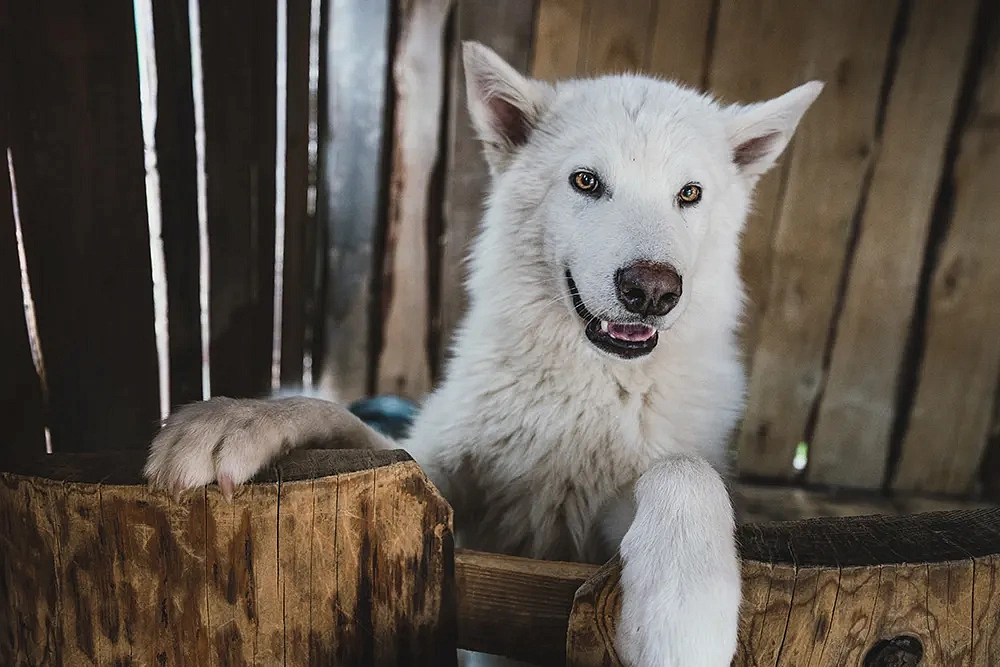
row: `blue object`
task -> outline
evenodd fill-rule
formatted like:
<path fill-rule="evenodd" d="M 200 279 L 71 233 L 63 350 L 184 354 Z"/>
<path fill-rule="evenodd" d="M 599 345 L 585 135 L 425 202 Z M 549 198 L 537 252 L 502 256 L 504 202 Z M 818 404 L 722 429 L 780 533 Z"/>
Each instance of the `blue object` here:
<path fill-rule="evenodd" d="M 397 440 L 406 436 L 419 410 L 417 405 L 410 401 L 394 395 L 381 395 L 375 397 L 360 399 L 352 403 L 348 407 L 349 411 L 370 426 L 387 436 Z"/>

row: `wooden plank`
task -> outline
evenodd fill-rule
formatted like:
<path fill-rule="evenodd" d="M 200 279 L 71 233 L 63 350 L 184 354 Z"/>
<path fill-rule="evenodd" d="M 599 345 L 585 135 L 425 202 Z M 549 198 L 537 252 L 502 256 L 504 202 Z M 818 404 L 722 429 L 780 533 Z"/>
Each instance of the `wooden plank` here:
<path fill-rule="evenodd" d="M 774 98 L 807 81 L 812 74 L 811 59 L 806 57 L 814 19 L 810 5 L 792 0 L 747 3 L 736 0 L 722 0 L 719 4 L 715 38 L 706 77 L 708 91 L 727 102 L 753 102 Z M 749 363 L 757 347 L 760 322 L 767 305 L 772 268 L 772 241 L 787 178 L 787 168 L 796 143 L 794 136 L 792 144 L 787 147 L 780 164 L 760 179 L 755 189 L 753 210 L 749 214 L 741 241 L 741 273 L 748 296 L 744 315 L 743 336 L 745 354 Z"/>
<path fill-rule="evenodd" d="M 588 76 L 641 70 L 649 66 L 650 56 L 649 35 L 656 5 L 653 0 L 619 0 L 614 12 L 604 11 L 604 4 L 599 1 L 591 3 L 587 16 L 584 38 L 585 47 L 581 51 L 581 61 L 579 66 L 581 74 Z"/>
<path fill-rule="evenodd" d="M 572 604 L 577 589 L 599 569 L 595 565 L 543 561 L 463 550 L 458 550 L 455 560 L 456 587 L 458 592 L 458 633 L 460 645 L 469 650 L 499 653 L 512 658 L 550 665 L 564 665 L 566 657 L 567 610 Z M 499 618 L 505 619 L 503 623 L 496 623 Z"/>
<path fill-rule="evenodd" d="M 703 0 L 659 0 L 654 8 L 655 20 L 653 29 L 649 67 L 650 72 L 700 90 L 705 83 L 706 71 L 713 46 L 710 42 L 713 17 L 718 8 L 718 2 L 707 2 Z"/>
<path fill-rule="evenodd" d="M 742 473 L 771 478 L 790 478 L 796 474 L 792 462 L 797 444 L 803 439 L 813 403 L 821 387 L 824 355 L 847 251 L 852 222 L 863 190 L 862 183 L 873 151 L 882 84 L 897 7 L 897 2 L 869 3 L 857 0 L 811 6 L 810 30 L 802 49 L 813 75 L 829 83 L 797 133 L 796 146 L 790 160 L 787 185 L 773 243 L 773 264 L 767 308 L 761 323 L 758 347 L 754 354 L 748 396 L 748 407 L 739 440 L 739 466 Z"/>
<path fill-rule="evenodd" d="M 373 316 L 374 248 L 382 216 L 384 135 L 390 13 L 389 0 L 371 0 L 363 5 L 349 0 L 330 0 L 327 4 L 326 30 L 321 67 L 326 80 L 321 92 L 324 115 L 320 119 L 320 162 L 319 221 L 325 232 L 324 307 L 322 353 L 318 359 L 320 386 L 336 389 L 342 400 L 354 400 L 367 394 L 372 387 L 371 369 L 376 347 L 372 335 Z"/>
<path fill-rule="evenodd" d="M 399 453 L 302 452 L 265 473 L 259 480 L 238 490 L 229 504 L 214 485 L 177 502 L 140 482 L 141 457 L 107 455 L 87 460 L 59 455 L 37 458 L 29 468 L 45 477 L 0 473 L 0 547 L 16 558 L 0 560 L 0 581 L 6 585 L 0 604 L 0 655 L 6 664 L 153 665 L 241 665 L 310 664 L 348 667 L 399 664 L 454 666 L 456 657 L 453 589 L 452 512 L 415 463 Z M 136 483 L 101 483 L 102 471 L 120 465 L 115 482 L 133 479 Z"/>
<path fill-rule="evenodd" d="M 807 479 L 813 483 L 881 488 L 887 465 L 899 375 L 911 322 L 928 233 L 975 24 L 978 0 L 956 1 L 944 15 L 935 0 L 919 0 L 913 4 L 887 106 L 880 148 L 862 218 L 831 358 L 827 383 L 820 403 L 817 424 L 810 443 Z"/>
<path fill-rule="evenodd" d="M 11 137 L 11 105 L 5 105 L 0 112 L 0 320 L 7 323 L 0 331 L 1 366 L 6 370 L 0 376 L 0 422 L 5 424 L 4 442 L 0 443 L 0 455 L 24 450 L 45 451 L 43 408 L 44 404 L 40 381 L 33 362 L 24 306 L 13 196 L 7 158 Z M 0 99 L 11 99 L 12 72 L 15 62 L 11 55 L 13 25 L 0 18 L 0 43 L 4 44 L 0 57 Z"/>
<path fill-rule="evenodd" d="M 552 82 L 577 76 L 581 48 L 586 48 L 583 39 L 586 13 L 589 8 L 588 0 L 539 0 L 538 4 L 530 72 L 533 77 Z"/>
<path fill-rule="evenodd" d="M 989 333 L 1000 331 L 1000 269 L 991 252 L 1000 245 L 1000 200 L 996 195 L 996 174 L 1000 172 L 1000 131 L 995 120 L 1000 114 L 1000 50 L 992 48 L 982 69 L 973 112 L 962 138 L 955 168 L 954 209 L 947 234 L 941 246 L 931 282 L 920 373 L 893 488 L 964 494 L 973 492 L 992 417 L 993 398 L 1000 369 L 1000 336 Z M 1000 13 L 994 13 L 993 35 L 1000 34 Z"/>
<path fill-rule="evenodd" d="M 13 3 L 7 7 L 7 20 L 15 27 L 8 47 L 14 66 L 8 106 L 13 130 L 11 138 L 26 256 L 46 365 L 52 438 L 55 450 L 78 450 L 146 448 L 159 418 L 157 365 L 153 325 L 152 281 L 145 195 L 136 44 L 132 2 L 117 0 L 92 7 L 73 2 Z"/>
<path fill-rule="evenodd" d="M 741 528 L 739 538 L 743 560 L 744 601 L 739 648 L 734 665 L 837 667 L 844 665 L 916 664 L 939 665 L 993 665 L 1000 646 L 1000 588 L 996 587 L 1000 538 L 999 508 L 974 512 L 939 513 L 899 519 L 872 517 L 817 520 Z M 568 619 L 567 666 L 621 665 L 613 645 L 619 601 L 619 564 L 612 560 L 580 587 Z M 496 627 L 503 627 L 506 618 L 497 618 Z"/>
<path fill-rule="evenodd" d="M 311 2 L 287 2 L 288 22 L 287 30 L 286 97 L 285 222 L 281 304 L 281 384 L 287 386 L 301 386 L 303 381 L 303 365 L 306 346 L 307 328 L 316 297 L 315 264 L 318 253 L 315 244 L 315 208 L 310 206 L 308 199 L 309 187 L 315 184 L 315 174 L 310 174 L 309 133 L 313 102 L 310 91 L 310 44 L 312 24 Z"/>
<path fill-rule="evenodd" d="M 441 351 L 438 358 L 446 362 L 454 332 L 466 310 L 467 296 L 465 289 L 466 261 L 473 240 L 477 233 L 485 195 L 489 180 L 488 169 L 473 130 L 466 106 L 464 79 L 457 48 L 462 40 L 476 40 L 492 48 L 518 71 L 527 72 L 530 59 L 536 0 L 507 0 L 501 3 L 488 0 L 463 0 L 458 7 L 458 33 L 450 83 L 450 107 L 448 113 L 448 148 L 441 246 L 440 312 L 434 317 L 439 326 Z"/>
<path fill-rule="evenodd" d="M 276 3 L 266 0 L 256 0 L 248 5 L 206 3 L 200 8 L 205 102 L 206 162 L 210 277 L 209 288 L 211 394 L 238 397 L 262 395 L 270 389 L 273 318 L 276 104 Z"/>
<path fill-rule="evenodd" d="M 0 376 L 0 420 L 4 425 L 3 441 L 0 445 L 0 455 L 11 455 L 15 452 L 30 450 L 38 452 L 45 452 L 43 399 L 39 377 L 34 366 L 26 322 L 10 185 L 6 167 L 6 153 L 0 157 L 0 201 L 0 318 L 6 323 L 0 332 L 1 364 L 5 370 Z M 0 147 L 7 142 L 0 138 Z"/>
<path fill-rule="evenodd" d="M 200 247 L 197 190 L 197 171 L 188 3 L 165 0 L 154 0 L 152 4 L 157 75 L 157 107 L 155 137 L 161 192 L 162 236 L 167 288 L 170 398 L 173 407 L 202 399 L 202 363 L 200 301 Z"/>
<path fill-rule="evenodd" d="M 432 176 L 437 164 L 442 128 L 446 56 L 445 31 L 451 0 L 407 0 L 399 5 L 400 36 L 393 61 L 394 105 L 394 132 L 381 301 L 384 320 L 377 375 L 376 392 L 418 399 L 431 389 L 431 363 L 429 358 L 430 292 L 428 264 L 428 234 Z"/>

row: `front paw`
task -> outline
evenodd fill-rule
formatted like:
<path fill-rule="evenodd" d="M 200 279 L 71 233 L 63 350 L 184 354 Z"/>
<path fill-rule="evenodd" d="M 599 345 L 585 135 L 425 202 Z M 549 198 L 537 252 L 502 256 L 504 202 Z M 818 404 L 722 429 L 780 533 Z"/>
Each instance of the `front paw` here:
<path fill-rule="evenodd" d="M 225 496 L 230 499 L 236 486 L 248 480 L 284 449 L 289 441 L 288 423 L 270 416 L 266 401 L 217 397 L 206 401 L 186 405 L 170 415 L 152 442 L 144 474 L 153 487 L 167 489 L 178 499 L 183 491 L 217 481 Z"/>

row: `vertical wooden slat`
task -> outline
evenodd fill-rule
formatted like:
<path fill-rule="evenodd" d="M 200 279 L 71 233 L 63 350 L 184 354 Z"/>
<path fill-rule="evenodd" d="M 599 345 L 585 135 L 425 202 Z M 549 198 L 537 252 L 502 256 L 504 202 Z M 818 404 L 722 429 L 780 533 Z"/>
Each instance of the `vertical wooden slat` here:
<path fill-rule="evenodd" d="M 428 234 L 431 179 L 438 159 L 439 136 L 441 131 L 445 76 L 445 30 L 451 0 L 402 0 L 398 9 L 400 38 L 395 48 L 393 75 L 395 89 L 394 130 L 381 306 L 385 318 L 378 366 L 376 391 L 417 399 L 431 389 L 431 370 L 429 342 L 430 309 L 429 305 Z"/>
<path fill-rule="evenodd" d="M 552 82 L 562 79 L 576 76 L 581 49 L 586 48 L 582 38 L 589 4 L 587 0 L 539 0 L 538 5 L 532 54 L 531 73 L 534 77 Z"/>
<path fill-rule="evenodd" d="M 458 37 L 450 87 L 448 171 L 445 184 L 444 225 L 441 256 L 440 312 L 438 318 L 440 328 L 441 360 L 446 360 L 454 331 L 465 311 L 467 303 L 464 281 L 466 276 L 466 261 L 472 241 L 477 232 L 489 179 L 488 170 L 472 128 L 467 110 L 463 71 L 457 53 L 462 40 L 476 40 L 490 47 L 520 72 L 527 72 L 530 61 L 536 0 L 507 0 L 501 3 L 488 0 L 464 0 L 458 7 Z"/>
<path fill-rule="evenodd" d="M 84 6 L 78 2 L 11 3 L 5 7 L 11 27 L 9 49 L 13 69 L 11 92 L 2 103 L 11 113 L 13 154 L 26 253 L 46 364 L 53 445 L 60 450 L 145 448 L 158 419 L 158 379 L 154 337 L 150 249 L 146 212 L 136 44 L 132 2 L 119 0 Z"/>
<path fill-rule="evenodd" d="M 721 0 L 718 12 L 715 40 L 706 79 L 710 92 L 728 103 L 761 101 L 775 97 L 806 81 L 815 72 L 806 51 L 812 22 L 810 4 L 788 0 L 749 3 L 736 0 Z M 759 324 L 767 303 L 772 267 L 772 240 L 787 177 L 787 167 L 794 152 L 795 138 L 778 164 L 760 180 L 755 189 L 753 209 L 748 217 L 741 242 L 741 271 L 748 297 L 745 310 L 743 330 L 744 349 L 749 360 L 757 346 Z"/>
<path fill-rule="evenodd" d="M 580 53 L 580 73 L 589 76 L 640 70 L 648 66 L 650 58 L 649 38 L 651 22 L 655 17 L 656 3 L 652 0 L 618 0 L 614 11 L 606 11 L 604 3 L 600 0 L 591 0 L 588 12 L 584 38 L 586 46 Z"/>
<path fill-rule="evenodd" d="M 992 416 L 993 394 L 1000 369 L 1000 270 L 994 254 L 1000 245 L 1000 200 L 997 196 L 997 176 L 1000 172 L 1000 129 L 996 120 L 1000 115 L 1000 53 L 996 37 L 1000 32 L 1000 12 L 992 12 L 992 34 L 970 120 L 964 131 L 955 168 L 954 212 L 932 277 L 919 379 L 893 487 L 898 490 L 968 493 L 973 492 L 977 470 L 986 442 Z"/>
<path fill-rule="evenodd" d="M 0 375 L 0 423 L 5 424 L 3 438 L 0 442 L 0 457 L 33 451 L 38 452 L 44 451 L 43 401 L 39 379 L 33 364 L 24 310 L 12 195 L 8 171 L 7 150 L 11 141 L 11 106 L 5 103 L 0 110 L 0 320 L 5 323 L 0 329 L 0 367 L 5 369 Z M 0 99 L 11 100 L 12 70 L 15 65 L 12 48 L 14 27 L 7 12 L 0 11 L 0 82 Z"/>
<path fill-rule="evenodd" d="M 200 280 L 196 158 L 190 34 L 187 2 L 155 0 L 152 4 L 158 86 L 157 95 L 156 147 L 161 189 L 162 235 L 166 271 L 171 403 L 174 407 L 202 398 L 202 372 L 199 292 Z"/>
<path fill-rule="evenodd" d="M 803 27 L 803 57 L 811 64 L 809 74 L 829 81 L 825 91 L 803 121 L 789 165 L 789 174 L 773 246 L 774 256 L 768 306 L 761 323 L 759 348 L 754 352 L 747 412 L 740 437 L 739 456 L 741 472 L 772 478 L 794 477 L 792 462 L 797 443 L 802 439 L 822 378 L 824 354 L 849 241 L 852 222 L 861 197 L 866 169 L 873 151 L 880 96 L 898 2 L 871 3 L 859 1 L 810 5 L 809 22 Z"/>
<path fill-rule="evenodd" d="M 650 72 L 660 75 L 698 89 L 702 87 L 710 53 L 710 43 L 713 15 L 717 10 L 718 2 L 713 0 L 689 0 L 669 1 L 659 0 L 655 14 L 656 18 L 653 31 L 650 58 Z"/>
<path fill-rule="evenodd" d="M 390 5 L 389 0 L 369 0 L 363 4 L 351 0 L 329 0 L 323 49 L 325 86 L 321 92 L 325 114 L 320 120 L 320 196 L 318 215 L 326 236 L 323 335 L 320 385 L 335 386 L 343 400 L 353 400 L 366 394 L 370 387 L 370 366 L 374 353 L 372 336 L 374 251 L 383 204 L 383 161 Z"/>
<path fill-rule="evenodd" d="M 285 180 L 285 227 L 281 332 L 281 384 L 286 385 L 300 385 L 303 380 L 303 366 L 308 308 L 314 298 L 315 240 L 315 218 L 308 207 L 309 171 L 309 135 L 310 113 L 309 67 L 311 28 L 311 2 L 291 0 L 288 4 L 286 147 Z"/>
<path fill-rule="evenodd" d="M 248 4 L 204 3 L 201 7 L 201 40 L 203 59 L 206 139 L 206 163 L 210 260 L 210 370 L 213 395 L 256 396 L 269 390 L 273 326 L 274 186 L 276 119 L 276 4 L 271 0 L 255 0 Z"/>
<path fill-rule="evenodd" d="M 914 3 L 889 97 L 880 148 L 865 207 L 832 353 L 827 384 L 821 401 L 815 433 L 811 439 L 808 480 L 823 484 L 881 487 L 885 472 L 895 411 L 897 383 L 917 291 L 924 250 L 975 23 L 978 0 L 955 1 L 944 14 L 935 0 L 918 0 Z"/>

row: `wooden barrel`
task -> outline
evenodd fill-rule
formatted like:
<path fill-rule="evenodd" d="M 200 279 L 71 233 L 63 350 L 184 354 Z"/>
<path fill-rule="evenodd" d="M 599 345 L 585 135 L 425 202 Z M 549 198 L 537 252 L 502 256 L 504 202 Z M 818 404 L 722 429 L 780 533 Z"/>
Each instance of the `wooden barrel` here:
<path fill-rule="evenodd" d="M 538 561 L 453 549 L 452 510 L 404 452 L 310 450 L 293 453 L 237 492 L 230 505 L 215 486 L 188 493 L 180 503 L 141 484 L 142 453 L 56 455 L 6 464 L 0 475 L 0 665 L 99 665 L 130 666 L 215 665 L 455 665 L 457 648 L 491 652 L 537 664 L 591 667 L 620 664 L 614 649 L 615 623 L 620 605 L 618 560 L 598 566 Z M 1000 508 L 901 516 L 837 518 L 743 526 L 738 535 L 744 561 L 744 601 L 737 666 L 854 667 L 1000 665 Z"/>

